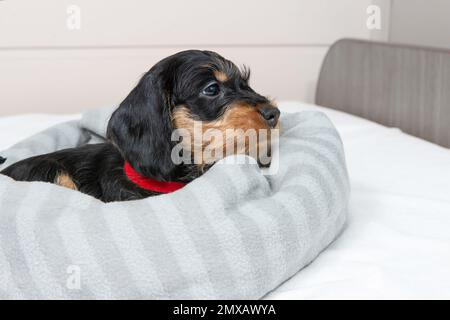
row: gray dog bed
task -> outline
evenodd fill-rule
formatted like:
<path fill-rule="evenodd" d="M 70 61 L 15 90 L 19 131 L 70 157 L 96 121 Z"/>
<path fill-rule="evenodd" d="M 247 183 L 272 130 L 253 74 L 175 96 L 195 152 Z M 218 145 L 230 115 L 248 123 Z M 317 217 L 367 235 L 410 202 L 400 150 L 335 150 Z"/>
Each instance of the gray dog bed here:
<path fill-rule="evenodd" d="M 17 182 L 0 175 L 0 298 L 62 299 L 164 299 L 259 299 L 309 263 L 334 240 L 344 226 L 348 208 L 349 186 L 342 143 L 336 129 L 324 114 L 317 112 L 302 112 L 282 116 L 279 168 L 275 175 L 264 176 L 258 167 L 251 164 L 215 165 L 204 175 L 177 192 L 136 201 L 104 203 L 87 195 L 48 183 L 35 182 L 31 183 Z M 85 114 L 82 120 L 60 124 L 32 137 L 0 153 L 7 161 L 1 168 L 26 157 L 101 140 L 111 111 L 103 109 Z"/>

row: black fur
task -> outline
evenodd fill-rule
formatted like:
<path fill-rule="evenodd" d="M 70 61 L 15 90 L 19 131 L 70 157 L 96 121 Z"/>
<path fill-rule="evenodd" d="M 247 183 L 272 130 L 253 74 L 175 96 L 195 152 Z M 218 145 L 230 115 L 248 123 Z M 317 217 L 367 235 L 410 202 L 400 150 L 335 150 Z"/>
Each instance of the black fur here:
<path fill-rule="evenodd" d="M 32 157 L 18 162 L 3 170 L 2 174 L 8 175 L 16 180 L 27 181 L 44 181 L 51 182 L 55 181 L 56 175 L 64 172 L 68 173 L 76 184 L 79 191 L 88 194 L 105 202 L 114 201 L 138 199 L 155 194 L 147 191 L 138 187 L 129 181 L 123 173 L 123 158 L 116 148 L 109 143 L 87 145 L 77 148 L 67 149 L 44 155 Z"/>
<path fill-rule="evenodd" d="M 251 89 L 248 83 L 249 73 L 240 71 L 234 64 L 215 53 L 207 51 L 189 50 L 174 55 L 164 59 L 149 70 L 113 114 L 108 125 L 107 136 L 108 142 L 101 144 L 88 145 L 29 158 L 16 163 L 5 169 L 1 173 L 21 181 L 41 181 L 54 182 L 57 174 L 66 173 L 72 178 L 78 190 L 106 202 L 144 198 L 158 193 L 141 189 L 128 180 L 123 171 L 124 160 L 128 161 L 136 171 L 145 176 L 164 181 L 189 182 L 202 174 L 197 166 L 184 164 L 175 165 L 171 159 L 171 152 L 175 142 L 170 141 L 173 128 L 171 117 L 172 111 L 179 105 L 186 106 L 197 120 L 208 121 L 219 118 L 229 104 L 238 101 L 252 105 L 269 104 L 268 100 Z M 213 97 L 202 94 L 204 87 L 215 80 L 214 71 L 220 71 L 227 75 L 228 80 L 220 85 L 220 94 Z"/>

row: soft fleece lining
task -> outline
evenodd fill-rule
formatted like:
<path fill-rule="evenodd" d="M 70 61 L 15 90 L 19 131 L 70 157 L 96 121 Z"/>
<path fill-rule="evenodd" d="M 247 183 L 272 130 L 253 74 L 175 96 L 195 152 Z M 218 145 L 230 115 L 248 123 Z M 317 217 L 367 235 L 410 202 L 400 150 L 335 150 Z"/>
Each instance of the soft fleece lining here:
<path fill-rule="evenodd" d="M 0 298 L 65 299 L 154 298 L 202 299 L 211 298 L 234 299 L 259 299 L 308 264 L 335 239 L 344 226 L 347 214 L 349 186 L 342 144 L 339 135 L 327 117 L 323 113 L 306 111 L 282 117 L 282 131 L 280 139 L 280 156 L 278 174 L 265 177 L 256 165 L 216 165 L 203 176 L 177 192 L 136 201 L 105 204 L 87 195 L 51 184 L 16 182 L 5 176 L 0 176 L 0 292 Z M 31 137 L 0 154 L 8 160 L 0 168 L 26 157 L 91 142 L 101 141 L 111 109 L 100 109 L 84 115 L 82 120 L 63 123 Z"/>

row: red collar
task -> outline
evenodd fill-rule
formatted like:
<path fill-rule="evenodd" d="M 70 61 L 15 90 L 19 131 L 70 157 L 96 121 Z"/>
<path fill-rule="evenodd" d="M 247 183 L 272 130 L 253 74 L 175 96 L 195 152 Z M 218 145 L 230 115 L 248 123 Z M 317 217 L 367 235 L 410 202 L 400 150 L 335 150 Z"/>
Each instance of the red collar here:
<path fill-rule="evenodd" d="M 124 171 L 128 179 L 140 187 L 147 190 L 156 192 L 161 193 L 170 193 L 180 189 L 186 185 L 184 183 L 167 181 L 169 182 L 160 181 L 143 176 L 134 170 L 128 162 L 125 162 L 124 167 Z"/>

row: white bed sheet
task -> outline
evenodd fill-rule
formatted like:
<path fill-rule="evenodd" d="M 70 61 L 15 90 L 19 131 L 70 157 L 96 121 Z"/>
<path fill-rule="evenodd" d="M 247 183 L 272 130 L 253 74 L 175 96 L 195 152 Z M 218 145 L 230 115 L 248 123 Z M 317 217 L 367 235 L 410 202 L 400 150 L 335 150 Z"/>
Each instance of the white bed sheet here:
<path fill-rule="evenodd" d="M 388 128 L 354 116 L 321 107 L 294 102 L 286 102 L 278 104 L 285 113 L 308 109 L 321 110 L 329 116 L 341 134 L 344 143 L 352 190 L 348 224 L 340 237 L 311 264 L 268 295 L 267 299 L 413 299 L 417 298 L 430 299 L 450 298 L 450 150 L 407 135 L 394 128 Z M 0 150 L 8 147 L 27 136 L 59 122 L 75 119 L 80 115 L 49 115 L 36 114 L 0 118 Z"/>

